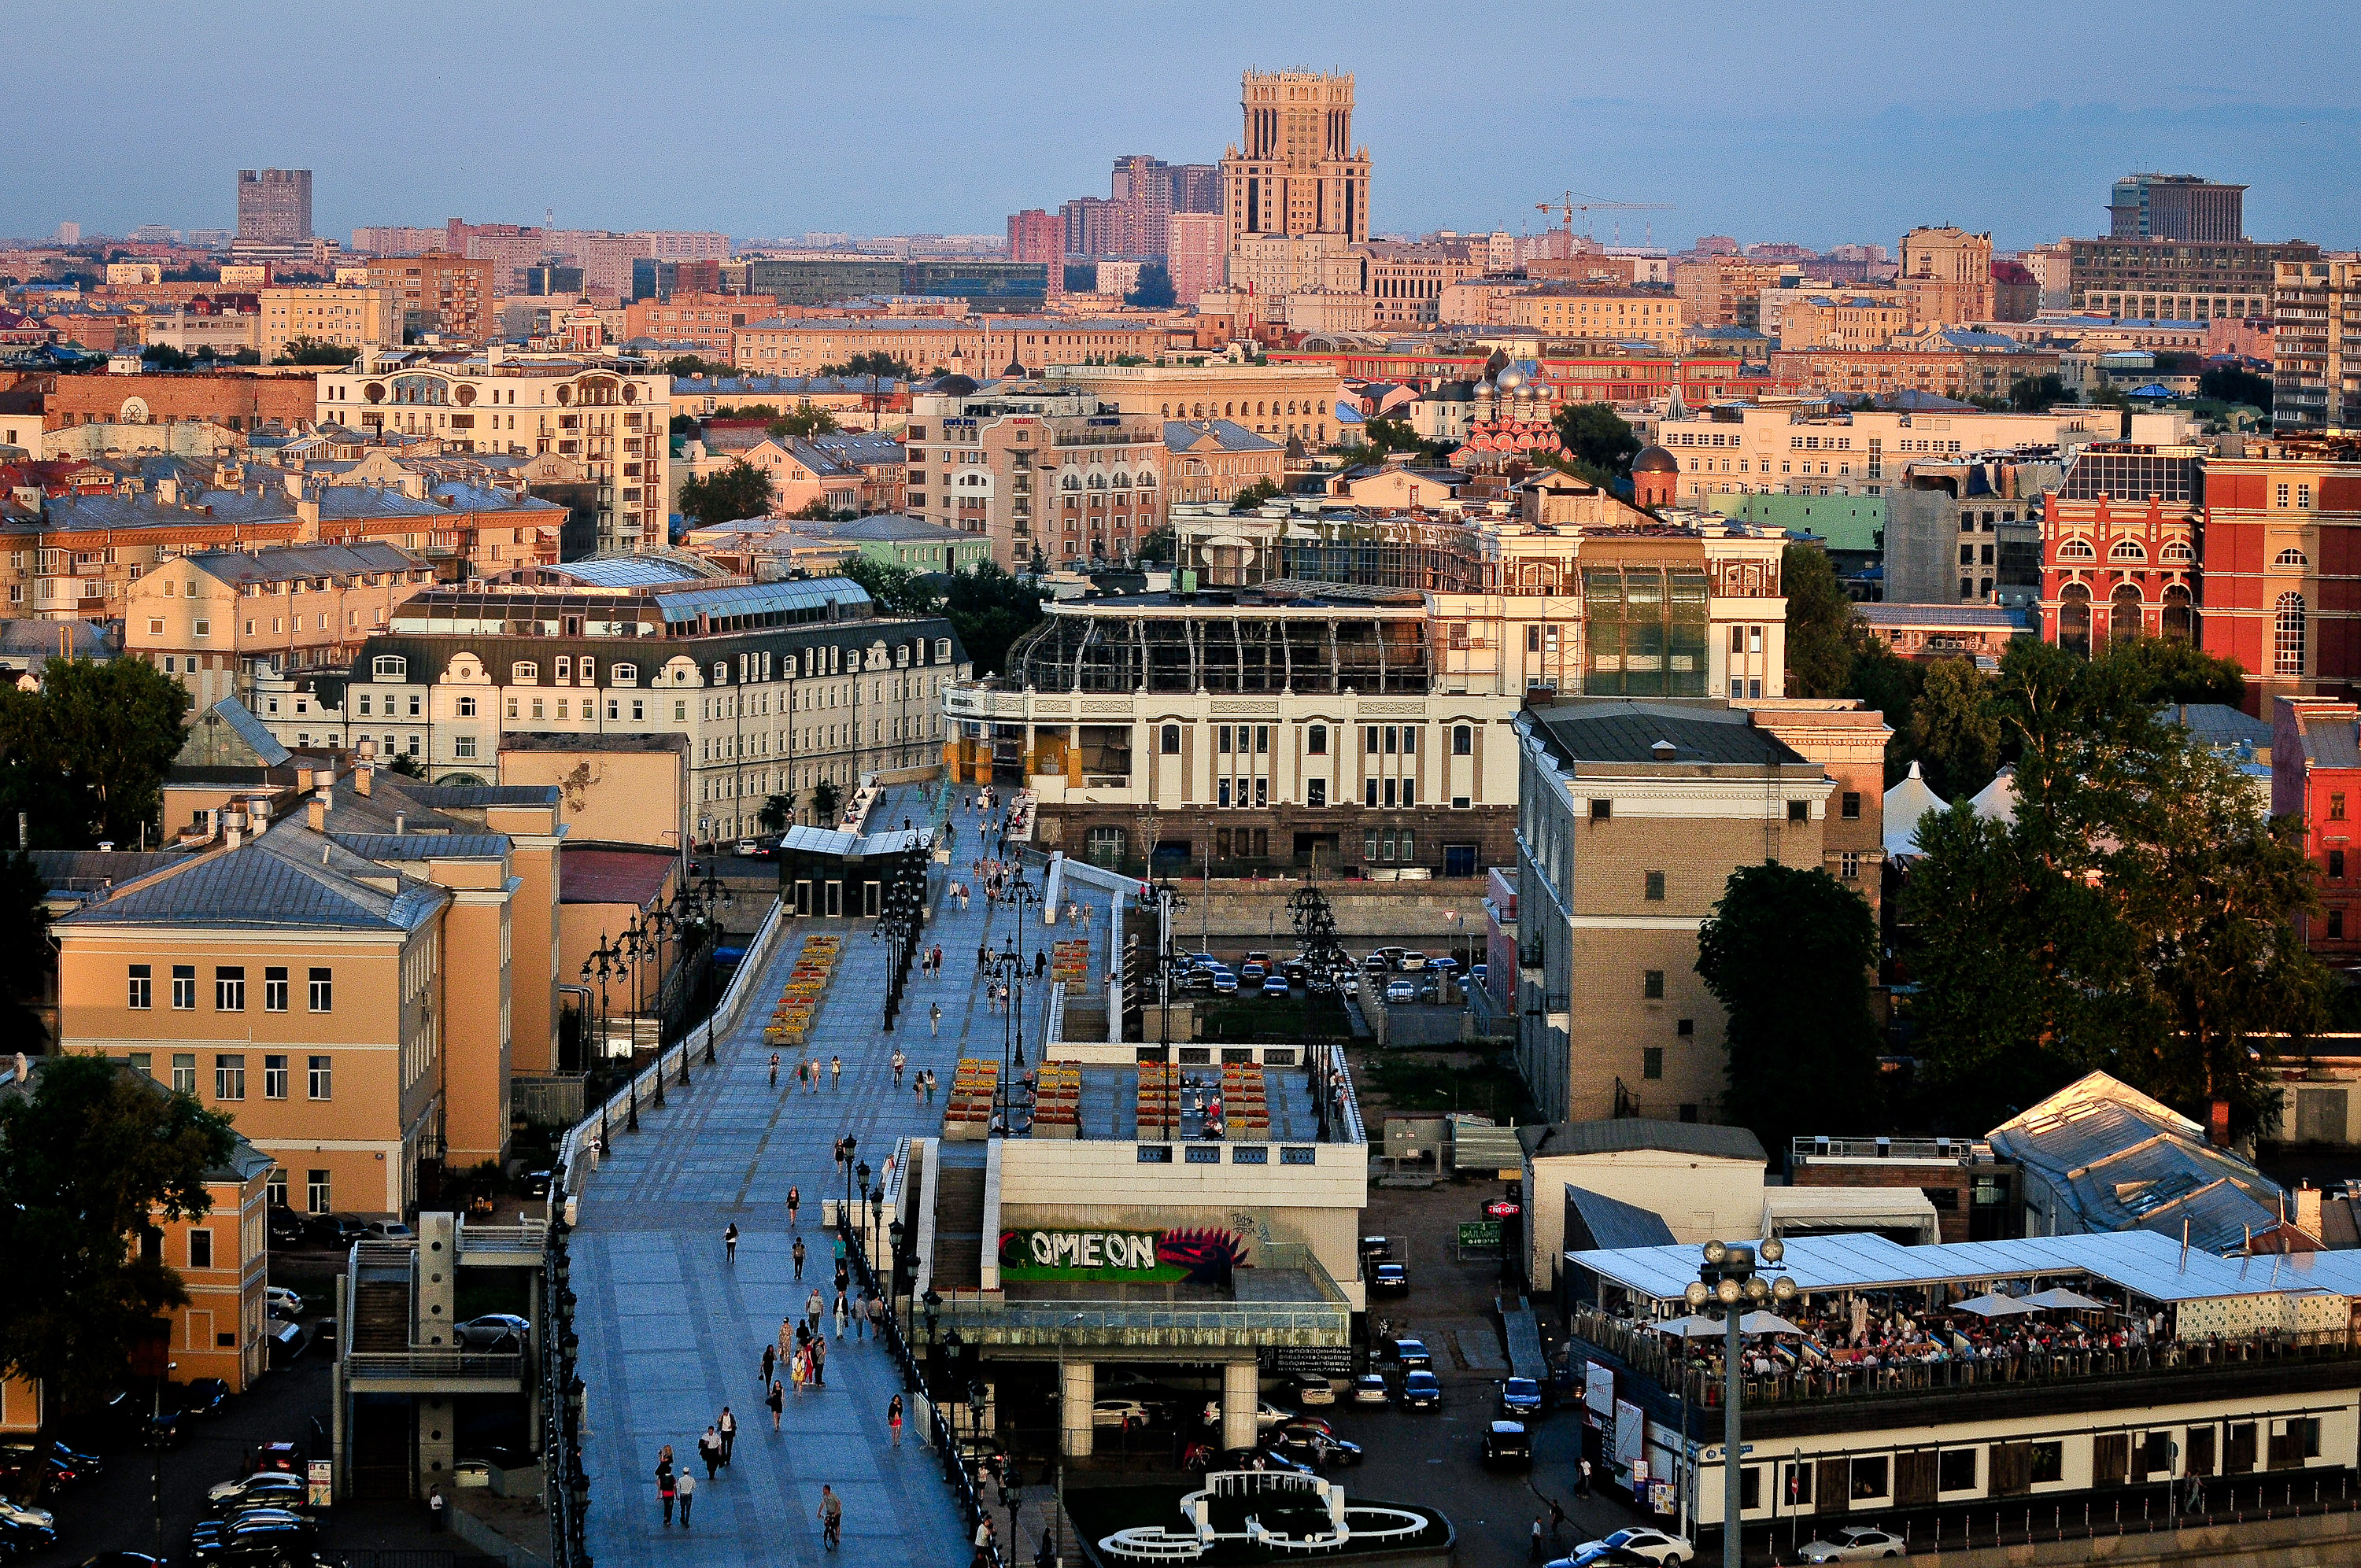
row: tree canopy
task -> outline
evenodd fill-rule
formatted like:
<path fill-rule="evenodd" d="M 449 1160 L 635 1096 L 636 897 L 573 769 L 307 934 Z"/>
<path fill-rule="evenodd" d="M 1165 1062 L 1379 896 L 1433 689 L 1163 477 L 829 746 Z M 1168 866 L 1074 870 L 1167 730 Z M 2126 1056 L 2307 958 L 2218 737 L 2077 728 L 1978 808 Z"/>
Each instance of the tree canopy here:
<path fill-rule="evenodd" d="M 1562 443 L 1576 461 L 1613 478 L 1628 477 L 1631 463 L 1643 444 L 1635 431 L 1606 402 L 1564 404 L 1552 418 Z"/>
<path fill-rule="evenodd" d="M 278 363 L 297 366 L 346 367 L 351 365 L 358 355 L 357 350 L 305 336 L 300 335 L 289 340 Z"/>
<path fill-rule="evenodd" d="M 2230 403 L 2249 405 L 2268 413 L 2272 410 L 2273 384 L 2269 378 L 2236 365 L 2228 365 L 2204 370 L 2200 374 L 2198 385 L 2200 396 Z"/>
<path fill-rule="evenodd" d="M 1781 578 L 1786 597 L 1785 650 L 1787 695 L 1794 696 L 1824 697 L 1843 694 L 1850 675 L 1856 636 L 1854 605 L 1842 587 L 1826 552 L 1812 545 L 1790 543 L 1782 552 Z"/>
<path fill-rule="evenodd" d="M 229 1158 L 235 1145 L 228 1121 L 184 1094 L 164 1092 L 153 1080 L 94 1056 L 70 1056 L 45 1059 L 30 1094 L 0 1097 L 0 1188 L 11 1200 L 0 1207 L 0 1254 L 9 1259 L 11 1310 L 0 1316 L 0 1369 L 38 1382 L 61 1409 L 87 1406 L 119 1387 L 132 1347 L 155 1318 L 188 1299 L 177 1275 L 141 1240 L 157 1223 L 204 1214 L 210 1207 L 203 1175 Z"/>
<path fill-rule="evenodd" d="M 915 377 L 914 368 L 908 361 L 882 351 L 866 351 L 853 355 L 845 362 L 821 366 L 818 374 L 834 376 L 855 376 L 865 375 L 908 379 Z"/>
<path fill-rule="evenodd" d="M 824 407 L 805 403 L 774 420 L 767 428 L 767 433 L 774 437 L 807 437 L 838 432 L 840 427 L 832 411 Z"/>
<path fill-rule="evenodd" d="M 1165 264 L 1150 261 L 1143 266 L 1135 287 L 1125 295 L 1125 304 L 1137 308 L 1163 309 L 1171 307 L 1177 302 L 1174 289 Z"/>
<path fill-rule="evenodd" d="M 30 812 L 37 841 L 56 848 L 83 848 L 104 840 L 137 848 L 145 825 L 150 843 L 158 842 L 161 782 L 186 738 L 186 717 L 192 701 L 186 688 L 142 661 L 51 658 L 44 667 L 38 691 L 0 687 L 0 803 Z"/>
<path fill-rule="evenodd" d="M 1869 1008 L 1869 981 L 1879 956 L 1876 921 L 1864 899 L 1824 871 L 1765 862 L 1734 871 L 1714 912 L 1699 928 L 1697 970 L 1727 1012 L 1728 1081 L 1727 1117 L 1754 1129 L 1775 1164 L 1783 1158 L 1793 1135 L 1831 1125 L 1874 1126 L 1882 1121 L 1877 1025 Z"/>
<path fill-rule="evenodd" d="M 737 373 L 735 367 L 726 362 L 710 360 L 692 353 L 672 356 L 663 361 L 660 367 L 664 373 L 675 378 L 734 377 Z"/>
<path fill-rule="evenodd" d="M 978 675 L 1001 672 L 1012 643 L 1041 620 L 1046 590 L 986 561 L 952 574 L 919 576 L 904 567 L 856 555 L 839 569 L 842 575 L 861 584 L 884 614 L 899 616 L 940 615 L 950 621 Z"/>
<path fill-rule="evenodd" d="M 710 526 L 736 520 L 766 515 L 773 502 L 774 486 L 769 475 L 741 459 L 715 473 L 690 479 L 681 488 L 679 502 L 683 514 L 697 524 Z"/>
<path fill-rule="evenodd" d="M 30 1002 L 40 995 L 50 964 L 49 939 L 49 915 L 45 901 L 47 883 L 25 851 L 13 851 L 0 858 L 0 1025 L 8 1039 L 44 1044 L 48 1036 Z"/>
<path fill-rule="evenodd" d="M 1279 498 L 1282 493 L 1279 485 L 1268 478 L 1263 478 L 1241 488 L 1234 498 L 1230 509 L 1234 513 L 1253 512 L 1265 502 Z"/>

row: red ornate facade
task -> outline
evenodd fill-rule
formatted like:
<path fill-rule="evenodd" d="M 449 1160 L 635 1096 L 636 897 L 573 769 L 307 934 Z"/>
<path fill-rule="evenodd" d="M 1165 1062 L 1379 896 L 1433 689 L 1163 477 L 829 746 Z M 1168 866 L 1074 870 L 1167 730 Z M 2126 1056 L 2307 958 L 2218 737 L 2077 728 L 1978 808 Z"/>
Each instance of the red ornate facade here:
<path fill-rule="evenodd" d="M 2197 636 L 2201 448 L 2106 443 L 2085 446 L 2070 466 L 2059 490 L 2043 497 L 2041 634 L 2044 639 L 2087 654 L 2114 640 L 2142 635 L 2192 639 Z"/>

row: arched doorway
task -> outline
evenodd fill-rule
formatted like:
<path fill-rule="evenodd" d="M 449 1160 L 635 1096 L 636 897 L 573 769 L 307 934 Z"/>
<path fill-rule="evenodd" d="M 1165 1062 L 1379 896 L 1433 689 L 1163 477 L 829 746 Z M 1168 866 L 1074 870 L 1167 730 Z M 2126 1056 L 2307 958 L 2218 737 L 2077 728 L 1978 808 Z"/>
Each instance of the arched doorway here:
<path fill-rule="evenodd" d="M 2108 639 L 2111 643 L 2129 641 L 2142 634 L 2144 604 L 2139 587 L 2127 583 L 2117 586 L 2111 595 Z"/>
<path fill-rule="evenodd" d="M 2058 622 L 2058 641 L 2060 648 L 2087 656 L 2091 653 L 2091 612 L 2090 593 L 2085 586 L 2076 583 L 2068 585 L 2062 589 Z"/>
<path fill-rule="evenodd" d="M 2189 589 L 2184 587 L 2171 586 L 2164 590 L 2161 618 L 2161 629 L 2164 638 L 2181 641 L 2194 641 L 2195 630 L 2192 598 Z"/>

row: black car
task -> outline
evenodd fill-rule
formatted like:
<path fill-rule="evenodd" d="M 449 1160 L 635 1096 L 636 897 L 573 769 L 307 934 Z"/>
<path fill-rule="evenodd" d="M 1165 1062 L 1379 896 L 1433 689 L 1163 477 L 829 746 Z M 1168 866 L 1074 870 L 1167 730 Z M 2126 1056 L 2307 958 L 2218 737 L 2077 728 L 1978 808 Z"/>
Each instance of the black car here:
<path fill-rule="evenodd" d="M 1591 1551 L 1578 1552 L 1571 1557 L 1554 1560 L 1546 1568 L 1660 1568 L 1653 1560 L 1639 1552 L 1602 1543 Z"/>
<path fill-rule="evenodd" d="M 150 1415 L 143 1414 L 140 1419 L 147 1431 L 144 1446 L 153 1449 L 170 1450 L 177 1447 L 185 1433 L 182 1414 L 179 1409 L 168 1409 Z"/>
<path fill-rule="evenodd" d="M 133 1552 L 115 1551 L 98 1553 L 85 1560 L 79 1568 L 166 1568 L 165 1560 Z"/>
<path fill-rule="evenodd" d="M 554 1173 L 547 1169 L 528 1171 L 522 1179 L 524 1194 L 530 1198 L 545 1200 L 549 1197 Z"/>
<path fill-rule="evenodd" d="M 1400 1263 L 1380 1262 L 1372 1265 L 1369 1287 L 1372 1294 L 1407 1295 L 1411 1288 L 1406 1266 Z"/>
<path fill-rule="evenodd" d="M 217 1414 L 229 1395 L 230 1390 L 225 1381 L 220 1378 L 208 1377 L 191 1380 L 181 1391 L 179 1402 L 183 1414 L 203 1417 Z"/>
<path fill-rule="evenodd" d="M 1482 1458 L 1487 1464 L 1521 1464 L 1529 1467 L 1532 1462 L 1532 1449 L 1530 1432 L 1522 1422 L 1512 1420 L 1496 1420 L 1490 1422 L 1483 1441 Z"/>
<path fill-rule="evenodd" d="M 304 1245 L 313 1239 L 312 1228 L 305 1216 L 285 1206 L 272 1206 L 269 1211 L 266 1224 L 269 1240 L 275 1246 L 297 1247 Z"/>
<path fill-rule="evenodd" d="M 0 1555 L 11 1558 L 49 1550 L 57 1544 L 58 1537 L 55 1529 L 29 1522 L 0 1519 Z"/>
<path fill-rule="evenodd" d="M 1439 1381 L 1432 1371 L 1421 1370 L 1408 1373 L 1403 1379 L 1400 1401 L 1405 1409 L 1430 1409 L 1438 1407 L 1442 1400 Z"/>
<path fill-rule="evenodd" d="M 1502 1416 L 1511 1420 L 1528 1421 L 1537 1419 L 1544 1408 L 1543 1392 L 1536 1379 L 1510 1376 L 1500 1384 L 1500 1403 Z"/>
<path fill-rule="evenodd" d="M 311 1238 L 314 1245 L 338 1249 L 347 1248 L 366 1234 L 365 1223 L 353 1215 L 330 1213 L 312 1216 L 309 1224 Z"/>
<path fill-rule="evenodd" d="M 64 1443 L 53 1441 L 46 1443 L 21 1441 L 0 1443 L 0 1475 L 20 1480 L 30 1469 L 42 1471 L 44 1484 L 52 1489 L 77 1486 L 95 1477 L 104 1469 L 98 1456 L 69 1448 Z"/>
<path fill-rule="evenodd" d="M 1433 1356 L 1421 1338 L 1403 1336 L 1394 1340 L 1391 1347 L 1393 1357 L 1403 1370 L 1431 1370 L 1433 1365 Z"/>
<path fill-rule="evenodd" d="M 1307 1464 L 1319 1470 L 1360 1464 L 1364 1453 L 1359 1445 L 1312 1428 L 1290 1426 L 1273 1435 L 1268 1445 L 1272 1451 Z"/>
<path fill-rule="evenodd" d="M 317 1529 L 311 1520 L 286 1509 L 256 1508 L 231 1516 L 227 1519 L 202 1521 L 191 1533 L 189 1561 L 200 1568 L 242 1568 L 250 1564 L 269 1567 L 308 1560 L 317 1545 Z"/>

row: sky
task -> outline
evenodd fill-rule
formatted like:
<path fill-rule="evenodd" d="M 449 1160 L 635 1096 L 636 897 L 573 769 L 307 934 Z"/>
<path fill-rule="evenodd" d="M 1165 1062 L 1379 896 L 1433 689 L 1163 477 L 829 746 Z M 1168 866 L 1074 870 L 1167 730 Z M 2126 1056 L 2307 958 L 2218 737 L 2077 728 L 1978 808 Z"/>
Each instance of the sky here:
<path fill-rule="evenodd" d="M 1670 203 L 1667 212 L 1591 215 L 1596 238 L 1683 247 L 1702 234 L 1806 244 L 1885 243 L 1919 223 L 1989 230 L 2004 250 L 2104 231 L 2108 185 L 2136 169 L 2246 182 L 2249 236 L 2361 245 L 2361 5 L 2287 0 L 1927 3 L 1506 0 L 1472 7 L 1377 0 L 1327 6 L 1238 0 L 858 4 L 382 3 L 126 0 L 72 7 L 0 0 L 0 31 L 16 65 L 0 99 L 0 236 L 42 236 L 71 219 L 90 232 L 232 226 L 239 167 L 312 168 L 316 232 L 346 240 L 356 225 L 507 222 L 586 227 L 719 229 L 734 236 L 1002 232 L 1007 213 L 1106 192 L 1112 159 L 1128 152 L 1211 163 L 1239 133 L 1238 75 L 1246 67 L 1338 69 L 1356 75 L 1356 138 L 1370 151 L 1375 229 L 1539 230 L 1535 203 L 1570 189 L 1598 199 Z"/>

